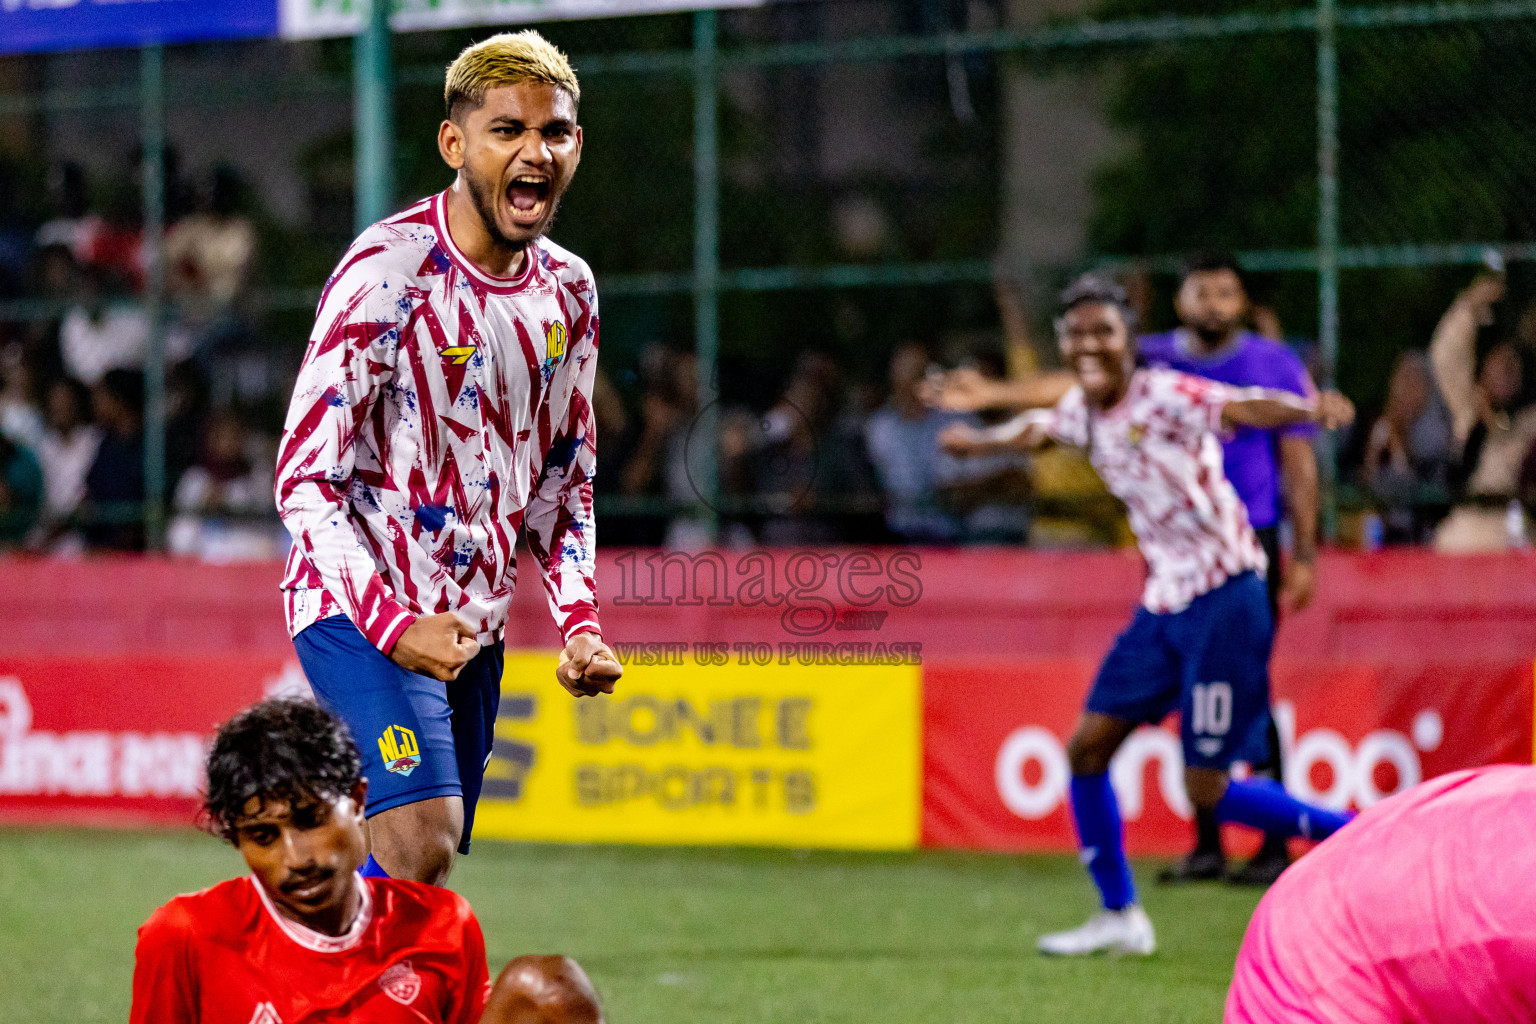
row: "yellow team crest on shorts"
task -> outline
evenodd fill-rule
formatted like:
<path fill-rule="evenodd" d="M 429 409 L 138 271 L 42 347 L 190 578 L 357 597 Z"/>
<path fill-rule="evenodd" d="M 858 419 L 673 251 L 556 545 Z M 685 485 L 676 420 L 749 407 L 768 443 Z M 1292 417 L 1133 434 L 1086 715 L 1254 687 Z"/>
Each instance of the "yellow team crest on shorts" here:
<path fill-rule="evenodd" d="M 416 736 L 412 730 L 398 725 L 392 725 L 386 728 L 378 740 L 378 746 L 386 768 L 390 773 L 398 773 L 408 777 L 422 762 Z"/>

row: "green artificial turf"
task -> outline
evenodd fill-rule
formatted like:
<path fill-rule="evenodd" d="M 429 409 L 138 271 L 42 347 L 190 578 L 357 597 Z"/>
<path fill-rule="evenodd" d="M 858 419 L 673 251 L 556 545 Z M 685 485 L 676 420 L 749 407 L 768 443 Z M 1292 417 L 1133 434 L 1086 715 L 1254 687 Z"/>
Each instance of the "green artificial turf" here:
<path fill-rule="evenodd" d="M 1150 884 L 1151 863 L 1138 864 L 1144 903 L 1159 929 L 1160 951 L 1149 960 L 1047 960 L 1033 952 L 1037 934 L 1081 922 L 1094 907 L 1089 880 L 1073 858 L 928 852 L 899 854 L 481 844 L 459 864 L 452 883 L 471 900 L 484 927 L 493 972 L 518 952 L 567 952 L 583 962 L 604 996 L 609 1024 L 854 1024 L 1005 1024 L 1009 1022 L 1218 1022 L 1232 961 L 1258 894 L 1214 884 L 1168 890 Z M 238 854 L 209 837 L 184 833 L 0 830 L 0 1004 L 12 1022 L 121 1022 L 127 1020 L 136 926 L 168 897 L 244 872 Z"/>

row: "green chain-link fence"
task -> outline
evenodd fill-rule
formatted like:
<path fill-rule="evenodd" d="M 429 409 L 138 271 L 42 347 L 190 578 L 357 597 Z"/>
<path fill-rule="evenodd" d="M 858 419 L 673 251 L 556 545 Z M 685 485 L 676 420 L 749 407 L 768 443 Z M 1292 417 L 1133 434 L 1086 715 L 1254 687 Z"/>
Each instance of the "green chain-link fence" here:
<path fill-rule="evenodd" d="M 801 350 L 826 350 L 855 378 L 877 379 L 894 344 L 913 337 L 952 352 L 995 343 L 994 278 L 1017 278 L 1039 328 L 1051 289 L 1072 272 L 1101 263 L 1148 272 L 1155 318 L 1168 319 L 1166 296 L 1180 254 L 1207 246 L 1238 249 L 1289 333 L 1318 340 L 1321 368 L 1367 408 L 1380 400 L 1395 352 L 1424 345 L 1438 314 L 1475 264 L 1529 261 L 1536 252 L 1536 1 L 1335 7 L 1332 2 L 1233 10 L 1198 2 L 1173 13 L 1122 0 L 1063 19 L 974 3 L 968 7 L 844 1 L 546 27 L 583 74 L 589 149 L 555 235 L 594 264 L 604 304 L 605 362 L 624 393 L 643 386 L 645 346 L 658 342 L 697 354 L 698 407 L 764 408 Z M 179 81 L 178 68 L 207 62 L 208 46 L 167 49 L 163 100 L 133 81 L 39 87 L 0 96 L 0 114 L 48 132 L 87 131 L 103 111 L 145 110 L 148 133 L 163 101 L 171 143 L 184 145 L 195 123 L 177 112 L 228 110 L 250 124 L 250 145 L 284 136 L 285 124 L 262 111 L 336 109 L 352 102 L 350 50 L 335 43 L 220 45 L 235 69 L 222 81 Z M 354 153 L 341 126 L 301 148 L 309 203 L 300 216 L 266 218 L 264 272 L 248 307 L 267 343 L 295 362 L 323 274 L 346 241 Z M 395 37 L 393 176 L 399 201 L 443 185 L 432 144 L 443 64 L 472 34 L 447 32 Z M 696 502 L 682 494 L 619 495 L 608 473 L 599 488 L 610 513 L 670 514 Z M 23 297 L 0 304 L 0 317 L 19 322 L 57 314 L 48 301 Z M 740 510 L 753 500 L 720 495 L 707 467 L 690 478 L 706 505 Z"/>

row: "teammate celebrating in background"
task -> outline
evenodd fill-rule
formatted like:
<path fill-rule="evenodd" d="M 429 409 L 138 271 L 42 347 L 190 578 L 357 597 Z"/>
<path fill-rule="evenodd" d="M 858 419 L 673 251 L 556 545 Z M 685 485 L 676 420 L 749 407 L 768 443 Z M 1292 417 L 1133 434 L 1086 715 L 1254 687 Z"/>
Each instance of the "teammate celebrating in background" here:
<path fill-rule="evenodd" d="M 1307 400 L 1279 390 L 1235 388 L 1167 369 L 1137 369 L 1132 334 L 1135 319 L 1121 287 L 1088 275 L 1064 292 L 1058 334 L 1061 353 L 1078 382 L 1052 410 L 1029 412 L 990 430 L 953 426 L 940 441 L 956 455 L 1038 447 L 1050 440 L 1085 448 L 1107 487 L 1124 502 L 1149 571 L 1141 607 L 1103 662 L 1069 747 L 1072 809 L 1086 864 L 1101 894 L 1103 910 L 1082 927 L 1040 938 L 1042 952 L 1067 955 L 1111 951 L 1148 955 L 1155 950 L 1155 930 L 1139 904 L 1124 851 L 1121 819 L 1107 770 L 1113 753 L 1139 724 L 1159 721 L 1176 707 L 1181 711 L 1186 788 L 1193 803 L 1223 819 L 1283 834 L 1324 838 L 1348 817 L 1302 803 L 1269 780 L 1239 781 L 1228 777 L 1232 763 L 1265 760 L 1269 722 L 1268 660 L 1273 626 L 1262 580 L 1266 562 L 1241 502 L 1223 472 L 1219 435 L 1240 426 L 1270 429 L 1303 422 L 1345 423 L 1353 416 L 1347 401 L 1333 392 Z"/>
<path fill-rule="evenodd" d="M 1303 422 L 1273 429 L 1240 426 L 1222 439 L 1224 472 L 1244 505 L 1269 566 L 1264 578 L 1272 617 L 1278 627 L 1282 605 L 1295 612 L 1309 605 L 1313 593 L 1318 536 L 1318 466 L 1310 441 L 1316 428 Z M 1242 328 L 1251 308 L 1238 262 L 1227 254 L 1202 254 L 1185 263 L 1174 305 L 1182 328 L 1137 339 L 1140 364 L 1174 369 L 1238 387 L 1269 387 L 1308 397 L 1315 388 L 1299 358 L 1286 345 Z M 997 407 L 1020 409 L 1054 405 L 1076 383 L 1070 371 L 1045 371 L 1020 380 L 990 381 L 971 371 L 957 369 L 928 390 L 931 403 L 962 412 Z M 1197 807 L 1195 850 L 1159 875 L 1161 881 L 1176 882 L 1221 878 L 1227 871 L 1219 826 L 1208 810 Z M 1228 876 L 1235 883 L 1269 885 L 1290 862 L 1284 837 L 1267 833 L 1262 847 L 1247 865 Z M 1261 764 L 1276 779 L 1283 779 L 1282 752 L 1278 734 L 1271 722 L 1268 755 Z M 1280 530 L 1282 494 L 1292 526 L 1293 548 L 1282 572 Z"/>
<path fill-rule="evenodd" d="M 368 852 L 362 809 L 367 788 L 358 751 L 341 721 L 313 703 L 291 699 L 263 701 L 222 725 L 208 758 L 205 812 L 210 829 L 237 847 L 252 873 L 168 902 L 139 930 L 130 1024 L 311 1024 L 355 1019 L 387 1024 L 602 1024 L 594 991 L 579 967 L 564 957 L 525 957 L 514 960 L 490 986 L 481 929 L 465 899 L 445 889 L 403 880 L 363 877 L 357 872 Z"/>
<path fill-rule="evenodd" d="M 596 442 L 591 400 L 599 344 L 594 279 L 584 262 L 542 237 L 580 161 L 579 86 L 566 57 L 533 31 L 495 36 L 464 50 L 448 69 L 438 150 L 458 177 L 448 189 L 370 227 L 355 241 L 327 283 L 286 421 L 277 467 L 276 504 L 294 541 L 283 584 L 289 630 L 316 697 L 343 718 L 369 754 L 369 872 L 441 884 L 469 842 L 499 700 L 503 632 L 516 578 L 515 546 L 521 529 L 536 559 L 564 645 L 556 677 L 575 696 L 611 691 L 622 670 L 601 636 L 595 594 L 592 495 Z"/>

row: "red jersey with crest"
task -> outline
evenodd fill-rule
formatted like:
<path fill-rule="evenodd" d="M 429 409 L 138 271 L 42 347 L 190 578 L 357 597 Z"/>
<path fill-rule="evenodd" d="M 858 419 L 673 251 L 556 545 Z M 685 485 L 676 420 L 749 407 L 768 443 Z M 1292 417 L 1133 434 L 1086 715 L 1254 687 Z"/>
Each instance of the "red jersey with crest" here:
<path fill-rule="evenodd" d="M 467 901 L 449 890 L 402 880 L 359 877 L 365 900 L 349 932 L 335 937 L 315 932 L 281 915 L 253 875 L 177 897 L 155 912 L 139 930 L 130 1023 L 140 1024 L 475 1024 L 482 1014 L 489 987 L 483 935 Z"/>
<path fill-rule="evenodd" d="M 343 613 L 385 654 L 418 615 L 455 611 L 474 627 L 482 644 L 501 638 L 515 582 L 517 535 L 522 530 L 541 570 L 552 611 L 564 640 L 583 630 L 597 630 L 592 502 L 596 439 L 590 401 L 596 369 L 598 322 L 595 285 L 585 262 L 543 238 L 530 244 L 516 278 L 491 278 L 462 255 L 447 229 L 446 192 L 371 226 L 355 241 L 326 285 L 286 420 L 277 465 L 275 500 L 294 542 L 282 585 L 291 635 L 322 618 Z"/>

